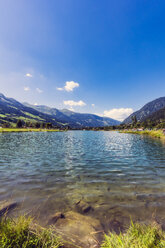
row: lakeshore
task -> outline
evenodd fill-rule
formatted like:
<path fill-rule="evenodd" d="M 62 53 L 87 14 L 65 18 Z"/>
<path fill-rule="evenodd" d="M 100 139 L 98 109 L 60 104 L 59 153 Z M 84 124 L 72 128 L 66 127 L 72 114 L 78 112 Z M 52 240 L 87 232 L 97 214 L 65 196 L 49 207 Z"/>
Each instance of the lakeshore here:
<path fill-rule="evenodd" d="M 122 133 L 135 134 L 144 135 L 148 135 L 152 137 L 161 139 L 161 140 L 165 141 L 165 135 L 163 131 L 164 130 L 135 130 L 129 129 L 131 130 L 122 130 L 121 132 L 121 130 L 118 132 Z"/>
<path fill-rule="evenodd" d="M 61 132 L 66 130 L 54 129 L 49 129 L 33 128 L 0 128 L 0 133 L 4 133 L 19 132 Z"/>
<path fill-rule="evenodd" d="M 84 248 L 88 247 L 93 248 L 140 248 L 161 248 L 165 247 L 165 232 L 161 228 L 158 223 L 154 222 L 149 225 L 143 225 L 138 223 L 134 223 L 131 221 L 130 225 L 124 233 L 120 233 L 110 232 L 107 234 L 101 231 L 102 238 L 99 240 L 97 240 L 97 235 L 100 231 L 91 232 L 90 234 L 91 229 L 87 230 L 87 235 L 84 239 L 84 244 L 82 244 L 80 238 L 72 233 L 68 233 L 68 236 L 65 235 L 62 230 L 59 235 L 59 231 L 54 223 L 46 228 L 41 226 L 34 222 L 33 218 L 30 217 L 20 216 L 18 218 L 12 219 L 7 217 L 8 212 L 6 211 L 4 214 L 5 218 L 1 216 L 0 223 L 0 246 L 4 248 L 12 247 L 17 248 L 23 247 L 26 248 Z M 77 228 L 77 222 L 84 223 L 81 219 L 71 220 L 70 221 L 72 229 Z M 90 224 L 86 222 L 86 227 L 89 228 Z M 79 226 L 80 231 L 84 226 Z M 57 217 L 55 221 L 58 221 Z M 65 227 L 68 228 L 68 225 Z"/>

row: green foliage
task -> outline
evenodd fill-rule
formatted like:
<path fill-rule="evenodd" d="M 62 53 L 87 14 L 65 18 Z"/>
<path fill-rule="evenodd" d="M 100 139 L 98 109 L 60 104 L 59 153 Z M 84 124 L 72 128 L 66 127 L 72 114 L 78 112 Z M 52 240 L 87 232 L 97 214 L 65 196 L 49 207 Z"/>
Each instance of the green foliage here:
<path fill-rule="evenodd" d="M 123 234 L 121 233 L 118 235 L 114 233 L 110 233 L 109 235 L 105 235 L 105 238 L 102 245 L 101 244 L 101 248 L 161 248 L 165 247 L 165 235 L 156 225 L 154 226 L 149 226 L 137 224 L 134 225 L 133 222 L 127 232 Z"/>
<path fill-rule="evenodd" d="M 52 123 L 46 123 L 46 126 L 45 126 L 47 129 L 52 128 Z"/>
<path fill-rule="evenodd" d="M 163 140 L 165 140 L 165 136 L 162 130 L 148 130 L 140 131 L 128 130 L 124 131 L 126 130 L 120 132 L 124 133 L 139 134 L 143 135 L 147 135 L 151 136 L 155 138 L 159 138 Z"/>
<path fill-rule="evenodd" d="M 32 225 L 32 217 L 25 218 L 24 216 L 20 216 L 17 220 L 13 220 L 9 218 L 5 218 L 0 221 L 0 247 L 3 248 L 61 248 L 65 246 L 62 243 L 60 238 L 55 234 L 53 228 L 46 229 L 36 225 Z M 145 225 L 135 224 L 131 223 L 131 225 L 126 233 L 120 233 L 119 235 L 115 233 L 110 233 L 104 237 L 104 240 L 100 248 L 165 248 L 165 234 L 156 224 L 150 225 Z M 66 245 L 70 247 L 77 247 L 71 244 L 72 243 L 65 242 Z"/>
<path fill-rule="evenodd" d="M 35 123 L 35 128 L 40 128 L 41 124 L 38 122 Z"/>
<path fill-rule="evenodd" d="M 132 125 L 133 123 L 134 125 L 138 122 L 137 121 L 136 115 L 135 115 L 131 117 L 132 121 Z"/>
<path fill-rule="evenodd" d="M 19 119 L 16 124 L 17 129 L 18 128 L 21 128 L 23 125 L 23 121 L 20 119 Z"/>
<path fill-rule="evenodd" d="M 62 247 L 62 244 L 59 238 L 55 235 L 51 229 L 33 230 L 30 226 L 32 219 L 30 218 L 25 218 L 24 216 L 20 216 L 16 221 L 9 219 L 5 219 L 1 220 L 0 225 L 0 247 L 3 248 L 21 248 L 19 247 L 26 248 L 58 248 Z"/>
<path fill-rule="evenodd" d="M 46 123 L 42 122 L 41 124 L 41 128 L 45 128 L 46 127 Z"/>
<path fill-rule="evenodd" d="M 3 128 L 10 128 L 11 126 L 12 125 L 8 122 L 4 122 L 2 125 Z"/>
<path fill-rule="evenodd" d="M 165 119 L 161 119 L 155 120 L 153 121 L 149 119 L 145 121 L 141 122 L 137 121 L 136 116 L 133 116 L 132 119 L 132 123 L 127 124 L 123 123 L 119 124 L 121 125 L 113 126 L 100 127 L 94 128 L 86 128 L 86 130 L 95 130 L 97 131 L 102 130 L 106 131 L 115 130 L 125 130 L 141 128 L 146 129 L 155 129 L 153 128 L 161 129 L 165 128 Z"/>
<path fill-rule="evenodd" d="M 25 115 L 30 117 L 34 119 L 45 120 L 36 115 L 34 115 L 28 112 L 23 112 L 23 111 L 21 112 L 25 114 Z"/>

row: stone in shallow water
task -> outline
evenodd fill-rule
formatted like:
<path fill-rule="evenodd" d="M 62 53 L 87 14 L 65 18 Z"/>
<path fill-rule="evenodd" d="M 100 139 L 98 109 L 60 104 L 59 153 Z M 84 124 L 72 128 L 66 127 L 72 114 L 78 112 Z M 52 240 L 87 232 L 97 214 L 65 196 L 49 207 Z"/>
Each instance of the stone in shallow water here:
<path fill-rule="evenodd" d="M 54 216 L 53 215 L 49 221 L 48 220 L 48 225 L 53 225 L 60 219 L 66 218 L 65 217 L 65 215 L 63 213 L 59 212 L 57 212 Z"/>
<path fill-rule="evenodd" d="M 81 200 L 77 202 L 76 205 L 76 210 L 81 213 L 84 214 L 90 212 L 88 211 L 93 211 L 94 209 L 93 210 L 92 206 L 85 202 Z"/>
<path fill-rule="evenodd" d="M 0 217 L 1 217 L 8 214 L 18 206 L 18 203 L 14 202 L 11 203 L 7 202 L 6 203 L 0 204 Z"/>
<path fill-rule="evenodd" d="M 64 240 L 68 241 L 78 246 L 85 248 L 95 248 L 100 247 L 100 242 L 98 241 L 102 240 L 103 231 L 99 221 L 91 217 L 82 215 L 82 214 L 76 212 L 70 211 L 65 214 L 65 218 L 59 218 L 56 222 L 54 226 L 55 227 L 55 231 L 62 236 Z"/>

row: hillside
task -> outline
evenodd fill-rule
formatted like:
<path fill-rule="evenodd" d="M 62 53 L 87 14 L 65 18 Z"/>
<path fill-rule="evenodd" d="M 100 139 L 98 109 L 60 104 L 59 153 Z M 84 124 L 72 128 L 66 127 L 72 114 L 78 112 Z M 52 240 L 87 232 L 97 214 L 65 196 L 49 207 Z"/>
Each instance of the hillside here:
<path fill-rule="evenodd" d="M 32 108 L 25 106 L 19 102 L 12 98 L 8 98 L 6 97 L 2 94 L 0 94 L 0 123 L 3 124 L 6 122 L 15 123 L 16 123 L 18 119 L 20 119 L 26 122 L 26 121 L 37 122 L 42 122 L 47 123 L 51 122 L 52 124 L 57 126 L 61 126 L 61 122 L 60 124 L 56 119 L 51 116 L 40 112 Z"/>
<path fill-rule="evenodd" d="M 150 102 L 145 105 L 139 110 L 135 112 L 128 117 L 122 122 L 126 124 L 133 122 L 132 121 L 132 117 L 135 116 L 136 116 L 138 122 L 139 120 L 140 122 L 146 120 L 149 116 L 165 107 L 165 97 L 161 97 L 157 99 Z"/>
<path fill-rule="evenodd" d="M 36 110 L 41 112 L 47 114 L 51 115 L 52 117 L 58 119 L 58 121 L 66 123 L 70 126 L 79 128 L 84 127 L 99 127 L 116 125 L 120 124 L 120 122 L 116 120 L 110 118 L 102 117 L 92 114 L 77 113 L 66 109 L 60 110 L 59 110 L 55 108 L 51 108 L 47 106 L 41 105 L 31 105 L 27 103 L 24 103 L 25 105 L 35 109 Z"/>
<path fill-rule="evenodd" d="M 151 121 L 158 121 L 156 122 L 163 120 L 165 120 L 165 107 L 155 112 L 148 116 L 145 120 L 146 121 L 150 120 Z"/>
<path fill-rule="evenodd" d="M 12 98 L 8 98 L 6 97 L 2 94 L 0 94 L 0 124 L 3 124 L 7 122 L 11 123 L 15 123 L 20 119 L 24 121 L 25 122 L 30 122 L 51 123 L 55 126 L 62 127 L 69 126 L 72 128 L 95 127 L 109 126 L 119 124 L 119 122 L 110 118 L 106 118 L 91 114 L 83 114 L 77 113 L 67 110 L 59 110 L 55 108 L 51 108 L 46 106 L 36 106 L 28 104 L 23 104 L 19 102 Z"/>

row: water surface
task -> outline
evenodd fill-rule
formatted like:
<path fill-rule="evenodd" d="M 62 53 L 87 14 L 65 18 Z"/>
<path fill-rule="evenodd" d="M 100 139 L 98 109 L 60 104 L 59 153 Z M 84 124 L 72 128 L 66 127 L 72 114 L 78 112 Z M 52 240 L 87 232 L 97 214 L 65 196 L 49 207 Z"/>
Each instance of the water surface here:
<path fill-rule="evenodd" d="M 93 207 L 94 210 L 86 213 L 100 220 L 105 230 L 111 227 L 124 227 L 130 219 L 147 222 L 155 218 L 160 222 L 164 223 L 165 195 L 165 146 L 158 140 L 143 136 L 131 134 L 123 134 L 115 132 L 73 131 L 68 132 L 14 133 L 4 133 L 0 134 L 0 202 L 9 199 L 21 203 L 19 212 L 28 212 L 37 217 L 43 223 L 54 213 L 58 211 L 64 212 L 75 209 L 75 203 L 81 199 Z"/>

